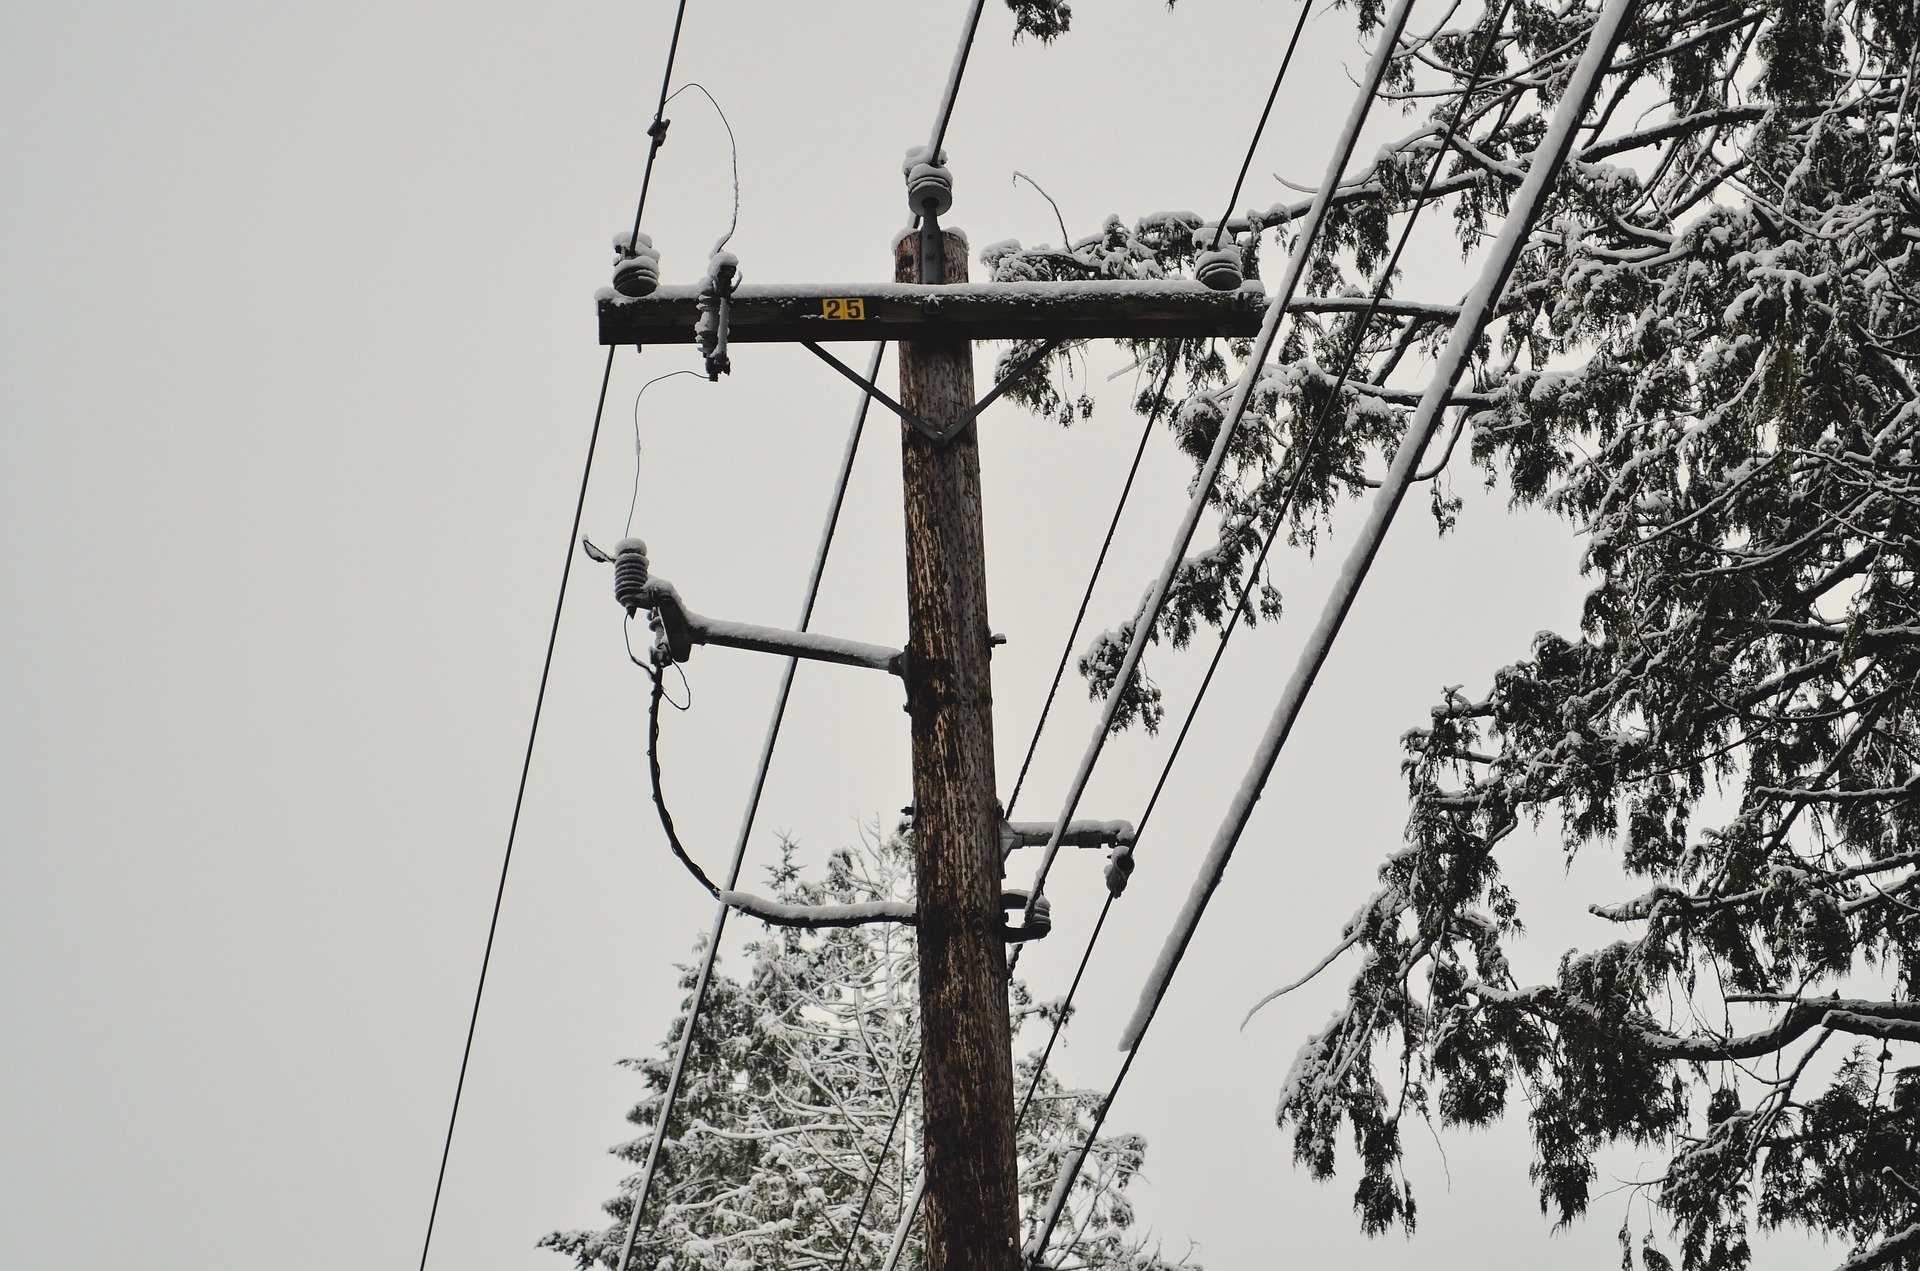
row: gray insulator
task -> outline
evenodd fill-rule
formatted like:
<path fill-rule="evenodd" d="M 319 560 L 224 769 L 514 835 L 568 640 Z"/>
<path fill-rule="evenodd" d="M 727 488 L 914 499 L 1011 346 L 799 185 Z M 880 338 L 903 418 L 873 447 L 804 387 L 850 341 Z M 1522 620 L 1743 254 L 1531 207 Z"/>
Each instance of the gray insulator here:
<path fill-rule="evenodd" d="M 953 198 L 952 175 L 946 167 L 922 163 L 914 164 L 907 174 L 908 200 L 910 211 L 918 215 L 942 216 L 951 209 Z"/>
<path fill-rule="evenodd" d="M 631 538 L 622 540 L 616 549 L 614 564 L 614 588 L 616 599 L 630 615 L 640 608 L 647 607 L 649 572 L 649 560 L 644 543 L 638 539 Z"/>
<path fill-rule="evenodd" d="M 1044 895 L 1033 900 L 1029 909 L 1029 892 L 1022 889 L 1008 889 L 1002 893 L 1002 908 L 1010 914 L 1024 911 L 1024 921 L 1017 926 L 1010 922 L 1003 922 L 1003 936 L 1007 941 L 1016 943 L 1043 938 L 1051 932 L 1051 905 Z"/>
<path fill-rule="evenodd" d="M 634 298 L 644 297 L 654 292 L 659 287 L 659 256 L 649 248 L 638 254 L 624 257 L 617 263 L 613 276 L 612 285 L 619 294 Z"/>
<path fill-rule="evenodd" d="M 1197 258 L 1195 270 L 1197 279 L 1208 288 L 1219 291 L 1231 291 L 1241 286 L 1244 280 L 1244 267 L 1242 257 L 1238 248 L 1229 244 L 1217 250 L 1204 251 Z"/>

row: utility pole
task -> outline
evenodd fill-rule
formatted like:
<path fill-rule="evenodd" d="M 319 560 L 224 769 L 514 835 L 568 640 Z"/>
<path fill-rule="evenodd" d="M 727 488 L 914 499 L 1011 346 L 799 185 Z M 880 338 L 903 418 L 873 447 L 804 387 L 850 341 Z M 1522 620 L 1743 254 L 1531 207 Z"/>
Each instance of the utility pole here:
<path fill-rule="evenodd" d="M 696 645 L 721 645 L 883 670 L 903 676 L 911 722 L 919 961 L 926 1266 L 931 1271 L 1017 1271 L 1020 1262 L 1017 1161 L 1006 942 L 1041 937 L 1048 927 L 1043 904 L 1003 885 L 1003 859 L 1012 847 L 1042 843 L 1116 847 L 1115 869 L 1130 869 L 1131 827 L 1118 822 L 1004 825 L 996 798 L 987 602 L 977 421 L 980 413 L 1064 340 L 1126 337 L 1188 339 L 1253 335 L 1268 301 L 1257 283 L 1242 284 L 1238 250 L 1202 255 L 1202 281 L 1102 279 L 1023 285 L 967 283 L 966 238 L 937 223 L 951 204 L 951 179 L 936 157 L 921 151 L 907 172 L 910 207 L 921 223 L 895 242 L 895 283 L 816 288 L 742 283 L 732 255 L 716 253 L 700 285 L 661 285 L 658 254 L 647 244 L 622 240 L 613 286 L 598 297 L 602 344 L 699 344 L 712 378 L 728 371 L 730 346 L 798 342 L 901 417 L 909 631 L 905 651 L 705 617 L 687 608 L 675 588 L 652 576 L 644 543 L 627 539 L 613 557 L 617 595 L 629 614 L 649 611 L 661 664 L 683 661 Z M 823 342 L 899 341 L 899 401 L 825 350 Z M 975 396 L 973 342 L 1018 339 L 1032 347 L 984 396 Z M 1006 920 L 1009 909 L 1031 909 L 1016 927 Z"/>
<path fill-rule="evenodd" d="M 990 656 L 977 425 L 968 424 L 943 441 L 901 422 L 909 630 L 905 671 L 911 734 L 915 828 L 927 1264 L 929 1271 L 1012 1271 L 1018 1260 L 1018 1190 L 1006 957 L 1002 915 L 1002 851 L 994 769 Z M 976 403 L 971 341 L 917 338 L 899 346 L 900 399 L 907 409 L 942 431 L 965 417 Z M 896 246 L 895 281 L 946 284 L 967 282 L 966 238 L 931 223 L 923 233 L 903 235 Z"/>

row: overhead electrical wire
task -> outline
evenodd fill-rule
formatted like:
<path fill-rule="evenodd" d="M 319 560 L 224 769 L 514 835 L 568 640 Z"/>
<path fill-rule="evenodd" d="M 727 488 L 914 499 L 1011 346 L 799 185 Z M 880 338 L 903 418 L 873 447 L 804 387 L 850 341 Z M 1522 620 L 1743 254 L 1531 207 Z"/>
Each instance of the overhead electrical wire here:
<path fill-rule="evenodd" d="M 1005 815 L 1011 818 L 1028 773 L 1093 596 L 1141 465 L 1145 449 L 1164 407 L 1176 361 L 1169 356 L 1168 366 L 1157 389 L 1098 553 L 1090 573 L 1056 668 L 1039 713 L 1016 779 L 1006 803 Z"/>
<path fill-rule="evenodd" d="M 630 239 L 636 239 L 639 233 L 650 186 L 655 159 L 665 140 L 669 122 L 664 119 L 664 109 L 667 102 L 688 0 L 678 0 L 655 111 L 647 132 L 650 139 Z"/>
<path fill-rule="evenodd" d="M 530 768 L 555 652 L 558 631 L 596 449 L 609 391 L 615 348 L 609 346 L 600 385 L 565 554 L 513 806 L 466 1034 L 419 1264 L 424 1271 L 429 1256 L 477 1026 L 478 1019 L 504 899 L 504 894 L 528 784 Z"/>
<path fill-rule="evenodd" d="M 1465 301 L 1435 373 L 1413 415 L 1367 521 L 1280 702 L 1267 733 L 1215 839 L 1195 887 L 1144 990 L 1123 1038 L 1124 1058 L 1086 1140 L 1056 1181 L 1042 1225 L 1025 1254 L 1029 1266 L 1038 1264 L 1076 1178 L 1131 1067 L 1192 935 L 1303 703 L 1420 463 L 1473 349 L 1499 301 L 1546 194 L 1563 168 L 1579 119 L 1589 105 L 1638 0 L 1610 0 L 1598 19 L 1501 229 L 1488 264 Z"/>
<path fill-rule="evenodd" d="M 951 64 L 948 78 L 936 115 L 927 150 L 927 163 L 940 163 L 939 155 L 950 123 L 960 87 L 983 12 L 985 0 L 973 0 Z"/>
<path fill-rule="evenodd" d="M 608 348 L 557 596 L 519 778 L 466 1035 L 419 1263 L 424 1271 L 428 1262 L 481 1005 L 529 777 L 532 756 L 544 705 L 564 601 L 610 383 L 616 345 Z M 630 242 L 638 236 L 655 163 L 667 129 L 662 119 L 683 26 L 687 0 L 679 0 L 671 33 L 637 201 Z"/>
<path fill-rule="evenodd" d="M 617 1271 L 627 1271 L 670 1121 L 681 1088 L 687 1062 L 730 910 L 724 902 L 716 907 L 675 1058 L 634 1199 Z M 809 629 L 872 397 L 862 392 L 849 433 L 805 591 L 797 630 Z M 796 676 L 798 658 L 787 658 L 728 868 L 726 890 L 737 888 L 747 848 Z M 883 342 L 875 346 L 866 377 L 869 383 L 877 378 L 886 347 Z"/>
<path fill-rule="evenodd" d="M 1188 549 L 1258 375 L 1276 340 L 1278 328 L 1324 224 L 1333 189 L 1357 145 L 1358 133 L 1374 100 L 1386 59 L 1404 27 L 1411 0 L 1402 0 L 1376 54 L 1371 86 L 1359 96 L 1342 132 L 1325 181 L 1313 201 L 1289 259 L 1282 283 L 1272 298 L 1253 351 L 1236 385 L 1232 403 L 1202 470 L 1168 558 L 1136 620 L 1123 662 L 1102 707 L 1101 717 L 1057 819 L 1030 892 L 1029 922 L 1058 850 L 1061 835 L 1072 818 L 1108 736 L 1122 696 L 1161 612 L 1174 575 Z M 924 1186 L 924 1174 L 910 1201 L 906 1203 L 883 1271 L 895 1271 Z M 1250 157 L 1266 124 L 1299 35 L 1298 23 L 1248 151 Z M 1102 928 L 1113 899 L 1111 892 L 1095 926 L 1095 939 Z M 1091 950 L 1091 941 L 1075 975 L 1076 984 L 1084 973 Z M 1046 1047 L 1048 1054 L 1058 1035 L 1057 1027 Z"/>
<path fill-rule="evenodd" d="M 1317 244 L 1335 192 L 1353 152 L 1410 11 L 1412 0 L 1399 0 L 1383 25 L 1379 44 L 1369 64 L 1366 81 L 1353 104 L 1289 257 L 1281 282 L 1269 298 L 1265 316 L 1210 453 L 1195 480 L 1193 492 L 1161 570 L 1134 621 L 1127 649 L 1103 704 L 1096 727 L 1070 784 L 1029 893 L 1028 922 L 1041 898 L 1063 834 L 1073 816 L 1106 743 L 1122 701 L 1159 619 L 1225 460 L 1295 292 Z"/>
<path fill-rule="evenodd" d="M 1353 334 L 1332 390 L 1323 401 L 1304 442 L 1292 457 L 1291 471 L 1276 506 L 1273 521 L 1239 591 L 1236 606 L 1223 626 L 1210 660 L 1135 827 L 1135 847 L 1143 837 L 1230 642 L 1251 601 L 1252 594 L 1281 528 L 1286 524 L 1309 461 L 1330 422 L 1334 406 L 1356 367 L 1365 335 L 1397 273 L 1398 266 L 1424 208 L 1429 204 L 1454 135 L 1485 70 L 1486 62 L 1513 0 L 1505 0 L 1489 27 L 1489 38 L 1480 48 L 1452 116 L 1444 128 L 1422 186 L 1412 202 L 1390 257 L 1379 273 L 1368 304 L 1353 327 Z M 1088 939 L 1022 1105 L 1021 1116 L 1035 1094 L 1116 896 L 1109 893 Z M 1098 1123 L 1088 1145 L 1097 1139 Z"/>
<path fill-rule="evenodd" d="M 1238 199 L 1273 107 L 1312 9 L 1311 0 L 1301 0 L 1300 12 L 1260 117 L 1225 207 L 1217 223 L 1211 247 L 1218 249 L 1225 233 L 1228 220 Z"/>
<path fill-rule="evenodd" d="M 1063 645 L 1063 651 L 1037 719 L 1016 782 L 1006 802 L 1003 816 L 1012 817 L 1026 776 L 1047 722 L 1049 713 L 1066 668 L 1142 462 L 1143 453 L 1163 407 L 1174 367 L 1171 361 L 1159 385 L 1100 548 L 1093 565 L 1075 617 Z M 918 1076 L 920 1059 L 917 1053 L 903 1087 L 885 1138 L 864 1182 L 861 1199 L 838 1266 L 843 1271 L 849 1265 L 883 1165 L 910 1100 Z M 1057 1027 L 1047 1045 L 1048 1054 L 1058 1034 Z M 1015 964 L 1025 945 L 1014 949 Z M 1021 1113 L 1033 1097 L 1031 1087 Z"/>

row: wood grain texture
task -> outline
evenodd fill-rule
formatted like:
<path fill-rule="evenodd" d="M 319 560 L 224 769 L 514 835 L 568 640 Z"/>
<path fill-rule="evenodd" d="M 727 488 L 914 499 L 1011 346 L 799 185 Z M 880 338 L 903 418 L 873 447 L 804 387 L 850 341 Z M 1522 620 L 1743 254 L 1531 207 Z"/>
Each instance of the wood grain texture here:
<path fill-rule="evenodd" d="M 1011 1046 L 1001 906 L 1001 859 L 993 749 L 990 655 L 977 427 L 942 445 L 902 424 L 909 626 L 906 677 L 911 717 L 922 1039 L 928 1271 L 1014 1271 L 1018 1264 L 1018 1203 Z M 974 403 L 973 348 L 963 340 L 906 342 L 899 351 L 901 402 L 938 427 L 962 416 Z M 946 280 L 959 283 L 967 276 L 964 240 L 947 237 Z M 902 281 L 915 277 L 916 253 L 910 239 L 895 258 Z"/>

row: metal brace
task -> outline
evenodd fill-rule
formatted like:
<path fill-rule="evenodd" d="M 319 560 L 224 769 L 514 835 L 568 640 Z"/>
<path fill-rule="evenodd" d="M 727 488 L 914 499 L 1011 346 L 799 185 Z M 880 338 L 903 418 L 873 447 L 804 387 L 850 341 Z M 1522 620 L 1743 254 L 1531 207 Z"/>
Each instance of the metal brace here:
<path fill-rule="evenodd" d="M 1064 342 L 1056 339 L 1042 342 L 1036 350 L 1024 358 L 964 415 L 944 429 L 936 428 L 902 405 L 872 382 L 813 341 L 801 341 L 802 345 L 934 442 L 943 444 L 959 434 L 1019 379 Z"/>

